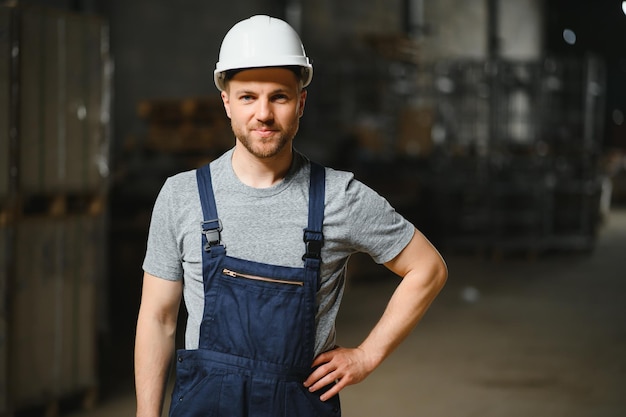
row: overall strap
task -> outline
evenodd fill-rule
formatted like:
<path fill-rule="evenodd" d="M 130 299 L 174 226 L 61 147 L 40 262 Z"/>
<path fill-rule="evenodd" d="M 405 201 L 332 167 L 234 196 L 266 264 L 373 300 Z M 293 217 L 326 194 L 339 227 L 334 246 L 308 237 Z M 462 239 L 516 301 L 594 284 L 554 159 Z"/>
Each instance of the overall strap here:
<path fill-rule="evenodd" d="M 220 253 L 224 253 L 224 247 L 221 241 L 222 224 L 218 217 L 214 196 L 211 178 L 210 166 L 207 164 L 196 170 L 196 175 L 203 214 L 204 221 L 202 223 L 202 240 L 204 252 L 207 252 L 216 255 Z"/>
<path fill-rule="evenodd" d="M 321 263 L 321 250 L 324 242 L 322 230 L 324 215 L 325 189 L 325 168 L 317 163 L 311 162 L 310 166 L 311 168 L 309 194 L 308 226 L 304 231 L 304 239 L 306 251 L 303 257 L 306 268 L 317 270 L 319 275 L 319 270 Z"/>

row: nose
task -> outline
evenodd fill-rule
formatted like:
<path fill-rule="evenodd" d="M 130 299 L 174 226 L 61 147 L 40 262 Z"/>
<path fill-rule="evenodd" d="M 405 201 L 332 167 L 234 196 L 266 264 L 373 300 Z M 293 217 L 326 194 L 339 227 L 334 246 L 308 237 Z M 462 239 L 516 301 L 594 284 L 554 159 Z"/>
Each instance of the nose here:
<path fill-rule="evenodd" d="M 273 121 L 273 112 L 271 102 L 267 99 L 260 99 L 257 101 L 258 105 L 256 113 L 256 117 L 260 122 L 267 123 Z"/>

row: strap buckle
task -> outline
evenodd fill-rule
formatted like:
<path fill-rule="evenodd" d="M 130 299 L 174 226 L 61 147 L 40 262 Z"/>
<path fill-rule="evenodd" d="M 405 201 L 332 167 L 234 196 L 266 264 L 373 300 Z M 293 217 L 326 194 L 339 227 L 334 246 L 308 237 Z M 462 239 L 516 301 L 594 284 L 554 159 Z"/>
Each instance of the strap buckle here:
<path fill-rule="evenodd" d="M 206 243 L 204 246 L 204 251 L 210 252 L 211 248 L 215 246 L 221 245 L 221 231 L 223 230 L 221 220 L 215 219 L 201 222 L 202 228 L 202 233 L 206 239 Z"/>
<path fill-rule="evenodd" d="M 302 259 L 316 259 L 321 260 L 321 251 L 323 244 L 323 233 L 309 230 L 305 229 L 304 234 L 305 249 L 305 253 Z"/>
<path fill-rule="evenodd" d="M 306 242 L 305 241 L 306 247 L 306 252 L 304 256 L 303 255 L 303 259 L 306 258 L 321 259 L 321 249 L 323 245 L 323 241 L 311 240 Z"/>

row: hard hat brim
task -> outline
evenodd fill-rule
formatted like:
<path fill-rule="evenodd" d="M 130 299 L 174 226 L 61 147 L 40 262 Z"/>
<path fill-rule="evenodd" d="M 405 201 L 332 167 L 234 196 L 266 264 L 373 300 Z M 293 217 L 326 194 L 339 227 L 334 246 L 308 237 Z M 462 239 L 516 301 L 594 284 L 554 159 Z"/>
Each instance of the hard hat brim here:
<path fill-rule="evenodd" d="M 301 76 L 302 88 L 306 88 L 311 82 L 313 75 L 313 69 L 311 64 L 304 66 L 300 64 L 293 64 L 277 65 L 269 65 L 247 66 L 243 68 L 235 66 L 234 68 L 218 69 L 214 70 L 214 81 L 215 85 L 219 91 L 224 91 L 227 72 L 231 70 L 238 70 L 243 71 L 248 69 L 263 68 L 285 68 L 297 66 L 301 68 Z"/>

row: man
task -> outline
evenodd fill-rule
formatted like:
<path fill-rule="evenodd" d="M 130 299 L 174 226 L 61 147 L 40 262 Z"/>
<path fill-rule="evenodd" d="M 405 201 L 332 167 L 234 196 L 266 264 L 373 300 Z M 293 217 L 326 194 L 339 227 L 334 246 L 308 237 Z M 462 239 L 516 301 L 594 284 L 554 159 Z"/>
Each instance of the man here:
<path fill-rule="evenodd" d="M 173 176 L 166 181 L 155 203 L 144 264 L 143 291 L 137 326 L 135 362 L 138 417 L 160 417 L 174 343 L 178 311 L 183 294 L 188 314 L 184 349 L 176 353 L 176 378 L 170 416 L 340 416 L 339 390 L 363 380 L 396 348 L 422 317 L 448 277 L 442 257 L 418 230 L 394 211 L 384 199 L 350 175 L 314 164 L 292 148 L 313 71 L 297 33 L 284 21 L 266 16 L 254 16 L 235 25 L 224 38 L 214 76 L 236 139 L 234 148 L 205 167 Z M 359 251 L 367 253 L 402 278 L 378 324 L 357 348 L 336 347 L 334 323 L 343 293 L 346 264 L 351 254 Z"/>

